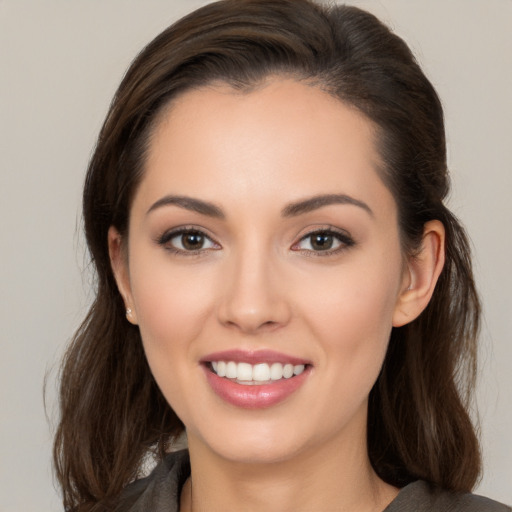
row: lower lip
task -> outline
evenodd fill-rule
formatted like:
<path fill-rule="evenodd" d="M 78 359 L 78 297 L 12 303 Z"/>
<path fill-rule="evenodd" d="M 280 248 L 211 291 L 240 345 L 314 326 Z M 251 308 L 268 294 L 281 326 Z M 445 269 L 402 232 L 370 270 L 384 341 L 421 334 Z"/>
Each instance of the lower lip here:
<path fill-rule="evenodd" d="M 286 379 L 284 378 L 267 384 L 255 385 L 244 385 L 218 376 L 207 367 L 204 366 L 206 377 L 213 391 L 223 400 L 237 407 L 248 409 L 259 409 L 271 407 L 283 401 L 295 392 L 305 381 L 309 373 L 309 366 L 299 375 Z"/>

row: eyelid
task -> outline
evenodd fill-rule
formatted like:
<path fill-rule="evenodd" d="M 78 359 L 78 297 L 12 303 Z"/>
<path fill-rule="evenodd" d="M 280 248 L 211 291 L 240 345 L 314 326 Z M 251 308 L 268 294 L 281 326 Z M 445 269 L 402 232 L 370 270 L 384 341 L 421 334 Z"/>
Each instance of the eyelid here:
<path fill-rule="evenodd" d="M 206 229 L 193 225 L 179 226 L 166 230 L 160 235 L 155 238 L 155 242 L 169 251 L 180 255 L 191 256 L 204 254 L 213 250 L 218 250 L 222 248 L 220 244 L 215 239 Z M 310 256 L 326 256 L 336 254 L 348 249 L 356 244 L 353 237 L 345 230 L 329 225 L 311 228 L 305 233 L 301 235 L 298 239 L 291 247 L 292 251 L 301 252 Z M 185 250 L 168 244 L 172 239 L 183 234 L 188 233 L 200 234 L 210 241 L 215 247 L 202 248 L 195 250 Z M 334 237 L 338 240 L 340 245 L 334 249 L 317 250 L 309 249 L 302 249 L 298 247 L 300 243 L 309 237 L 317 234 L 326 234 Z"/>
<path fill-rule="evenodd" d="M 155 243 L 176 254 L 188 256 L 200 255 L 212 250 L 217 250 L 221 248 L 220 244 L 216 241 L 214 237 L 207 232 L 204 228 L 192 225 L 187 225 L 183 226 L 180 226 L 166 230 L 160 235 L 155 238 Z M 174 238 L 184 234 L 199 234 L 203 236 L 216 246 L 215 248 L 210 247 L 208 248 L 202 248 L 195 250 L 186 250 L 170 245 L 169 242 Z"/>
<path fill-rule="evenodd" d="M 298 241 L 292 245 L 291 249 L 308 255 L 309 256 L 327 256 L 340 253 L 355 245 L 355 241 L 351 235 L 345 230 L 331 226 L 320 226 L 311 229 L 307 232 L 299 237 Z M 340 246 L 334 249 L 318 250 L 317 251 L 310 249 L 302 249 L 297 246 L 306 239 L 317 234 L 325 234 L 333 236 L 340 242 Z"/>

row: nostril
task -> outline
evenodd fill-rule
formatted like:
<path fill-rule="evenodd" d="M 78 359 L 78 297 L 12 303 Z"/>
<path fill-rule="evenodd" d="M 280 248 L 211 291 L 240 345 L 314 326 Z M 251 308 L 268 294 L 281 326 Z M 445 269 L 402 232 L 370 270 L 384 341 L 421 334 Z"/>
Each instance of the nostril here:
<path fill-rule="evenodd" d="M 268 332 L 272 331 L 280 327 L 282 323 L 277 321 L 271 320 L 261 321 L 255 316 L 248 315 L 244 317 L 240 316 L 234 320 L 230 320 L 222 322 L 225 326 L 239 330 L 245 333 Z"/>
<path fill-rule="evenodd" d="M 281 286 L 269 281 L 262 271 L 257 271 L 245 267 L 228 279 L 219 296 L 218 308 L 216 312 L 219 322 L 226 327 L 235 328 L 244 333 L 253 333 L 262 331 L 271 331 L 289 322 L 290 314 L 290 308 L 286 295 Z"/>

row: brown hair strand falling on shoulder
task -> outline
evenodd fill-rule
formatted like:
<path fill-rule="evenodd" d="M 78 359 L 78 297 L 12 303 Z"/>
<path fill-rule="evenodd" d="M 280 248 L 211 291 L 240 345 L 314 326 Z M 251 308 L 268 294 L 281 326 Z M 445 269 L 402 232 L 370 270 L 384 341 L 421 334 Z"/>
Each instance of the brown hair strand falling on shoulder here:
<path fill-rule="evenodd" d="M 420 478 L 453 490 L 469 491 L 474 486 L 480 471 L 479 445 L 467 410 L 475 376 L 476 343 L 480 309 L 472 274 L 468 243 L 461 225 L 443 204 L 449 189 L 442 109 L 437 95 L 404 42 L 370 14 L 350 6 L 322 6 L 307 0 L 227 0 L 209 4 L 177 22 L 153 40 L 133 62 L 115 95 L 88 168 L 83 197 L 83 213 L 87 243 L 97 273 L 96 298 L 63 359 L 60 394 L 61 417 L 54 445 L 55 472 L 63 490 L 65 510 L 90 510 L 113 503 L 125 485 L 139 475 L 142 459 L 151 451 L 161 458 L 183 427 L 157 387 L 146 362 L 138 328 L 125 321 L 125 307 L 116 285 L 109 260 L 107 233 L 110 225 L 126 235 L 131 201 L 142 176 L 150 135 L 159 113 L 180 92 L 219 80 L 243 91 L 256 87 L 271 75 L 286 75 L 319 87 L 365 114 L 377 127 L 377 144 L 382 160 L 381 176 L 397 201 L 403 250 L 412 255 L 420 244 L 424 223 L 437 218 L 446 228 L 446 263 L 430 304 L 415 322 L 393 330 L 384 366 L 369 398 L 368 447 L 371 461 L 380 478 L 398 487 Z"/>

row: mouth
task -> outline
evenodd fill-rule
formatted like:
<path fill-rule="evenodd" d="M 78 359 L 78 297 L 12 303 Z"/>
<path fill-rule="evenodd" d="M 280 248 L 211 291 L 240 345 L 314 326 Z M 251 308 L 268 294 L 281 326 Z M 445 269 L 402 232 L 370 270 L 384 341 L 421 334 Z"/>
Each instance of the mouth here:
<path fill-rule="evenodd" d="M 254 364 L 242 362 L 218 360 L 207 363 L 208 369 L 219 377 L 227 379 L 242 385 L 261 385 L 268 384 L 285 379 L 290 379 L 303 373 L 308 365 L 304 364 L 281 363 L 279 362 L 269 363 L 265 362 Z"/>
<path fill-rule="evenodd" d="M 267 408 L 278 404 L 297 392 L 305 383 L 312 372 L 312 364 L 307 360 L 268 350 L 252 351 L 230 350 L 208 355 L 200 361 L 205 373 L 206 378 L 211 388 L 222 400 L 240 408 L 253 409 Z"/>

